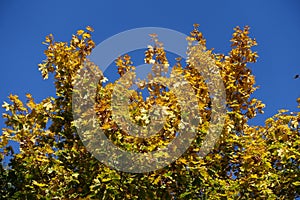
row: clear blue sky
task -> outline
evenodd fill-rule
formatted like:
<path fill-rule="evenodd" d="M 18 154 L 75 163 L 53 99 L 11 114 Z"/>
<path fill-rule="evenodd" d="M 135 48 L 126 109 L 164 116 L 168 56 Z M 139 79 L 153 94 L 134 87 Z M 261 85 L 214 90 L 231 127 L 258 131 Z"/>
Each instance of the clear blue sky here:
<path fill-rule="evenodd" d="M 234 27 L 247 25 L 251 26 L 251 35 L 257 39 L 259 45 L 256 49 L 260 55 L 258 62 L 250 66 L 256 77 L 257 83 L 261 88 L 253 95 L 266 103 L 265 115 L 260 116 L 251 122 L 261 124 L 263 119 L 276 113 L 278 109 L 285 108 L 296 110 L 296 98 L 300 96 L 300 79 L 294 80 L 294 75 L 300 72 L 300 2 L 296 0 L 284 1 L 263 1 L 259 0 L 249 1 L 146 1 L 62 1 L 54 0 L 50 1 L 0 1 L 0 34 L 1 42 L 0 53 L 1 61 L 0 86 L 0 102 L 7 101 L 7 97 L 10 93 L 17 94 L 23 99 L 26 93 L 31 93 L 38 100 L 55 94 L 53 80 L 43 81 L 37 66 L 45 57 L 43 53 L 45 46 L 41 44 L 47 34 L 53 33 L 57 41 L 69 41 L 72 34 L 88 25 L 94 27 L 95 31 L 93 37 L 96 44 L 117 33 L 133 28 L 149 26 L 164 27 L 188 34 L 192 29 L 193 23 L 200 23 L 200 28 L 207 40 L 207 48 L 215 48 L 215 52 L 225 53 L 230 50 L 230 39 Z M 0 127 L 4 126 L 1 118 Z"/>

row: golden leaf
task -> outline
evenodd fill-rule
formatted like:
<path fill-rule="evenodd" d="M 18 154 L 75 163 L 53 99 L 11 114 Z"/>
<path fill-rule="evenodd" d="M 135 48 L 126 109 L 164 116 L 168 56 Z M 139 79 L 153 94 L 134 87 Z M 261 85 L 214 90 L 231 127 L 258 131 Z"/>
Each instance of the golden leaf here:
<path fill-rule="evenodd" d="M 77 33 L 77 35 L 81 35 L 85 32 L 82 30 L 78 30 Z"/>
<path fill-rule="evenodd" d="M 89 31 L 94 32 L 94 30 L 91 26 L 87 26 L 86 29 Z"/>

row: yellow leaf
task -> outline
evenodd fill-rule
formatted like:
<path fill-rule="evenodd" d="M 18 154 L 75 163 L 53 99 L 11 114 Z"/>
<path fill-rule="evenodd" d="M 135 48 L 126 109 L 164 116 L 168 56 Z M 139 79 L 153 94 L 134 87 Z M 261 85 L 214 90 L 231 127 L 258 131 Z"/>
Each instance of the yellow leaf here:
<path fill-rule="evenodd" d="M 179 159 L 178 160 L 178 161 L 184 164 L 187 164 L 188 162 L 185 158 L 181 158 Z"/>
<path fill-rule="evenodd" d="M 81 35 L 85 32 L 82 30 L 78 30 L 77 33 L 77 35 Z"/>
<path fill-rule="evenodd" d="M 89 31 L 94 32 L 94 30 L 91 26 L 87 26 L 86 29 Z"/>
<path fill-rule="evenodd" d="M 53 108 L 53 106 L 51 102 L 48 102 L 43 105 L 43 107 L 47 110 L 51 110 L 49 109 Z"/>
<path fill-rule="evenodd" d="M 44 158 L 36 157 L 36 160 L 42 162 L 47 162 L 48 164 L 49 160 Z"/>
<path fill-rule="evenodd" d="M 46 148 L 46 152 L 49 154 L 55 153 L 54 152 L 51 147 L 47 147 L 49 148 Z"/>
<path fill-rule="evenodd" d="M 296 186 L 300 186 L 300 181 L 296 181 L 296 182 L 291 183 Z"/>
<path fill-rule="evenodd" d="M 111 180 L 111 178 L 106 178 L 102 179 L 102 182 L 107 182 Z"/>
<path fill-rule="evenodd" d="M 3 106 L 2 104 L 3 109 L 4 107 L 6 111 L 9 111 L 10 105 L 6 102 L 4 100 Z"/>
<path fill-rule="evenodd" d="M 106 130 L 107 130 L 111 129 L 111 125 L 109 123 L 105 123 L 101 128 L 101 129 Z"/>
<path fill-rule="evenodd" d="M 243 158 L 244 159 L 246 160 L 252 158 L 252 155 L 244 155 Z"/>
<path fill-rule="evenodd" d="M 81 36 L 83 36 L 83 38 L 90 38 L 91 37 L 90 33 L 85 33 Z"/>
<path fill-rule="evenodd" d="M 161 176 L 158 176 L 154 181 L 153 183 L 156 185 L 158 184 L 161 179 Z"/>
<path fill-rule="evenodd" d="M 250 177 L 251 178 L 257 179 L 258 178 L 257 174 L 251 174 Z"/>
<path fill-rule="evenodd" d="M 34 180 L 32 183 L 37 186 L 40 187 L 45 187 L 47 185 L 43 183 L 38 183 L 38 182 Z"/>

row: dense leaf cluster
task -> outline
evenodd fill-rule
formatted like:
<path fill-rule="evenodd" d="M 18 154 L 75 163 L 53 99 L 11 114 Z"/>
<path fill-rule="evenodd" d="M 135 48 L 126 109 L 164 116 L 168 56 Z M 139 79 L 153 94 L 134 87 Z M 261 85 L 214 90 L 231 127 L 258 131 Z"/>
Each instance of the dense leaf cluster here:
<path fill-rule="evenodd" d="M 248 65 L 256 61 L 258 55 L 251 48 L 258 44 L 249 35 L 249 27 L 235 28 L 231 42 L 232 49 L 227 55 L 217 54 L 205 48 L 206 41 L 196 24 L 187 41 L 203 45 L 202 51 L 211 58 L 219 69 L 226 91 L 226 105 L 227 113 L 223 130 L 219 139 L 209 154 L 202 158 L 197 154 L 207 133 L 212 114 L 211 97 L 205 79 L 195 67 L 195 60 L 200 52 L 194 51 L 184 63 L 179 57 L 171 70 L 184 76 L 193 89 L 193 93 L 197 96 L 200 116 L 196 137 L 189 149 L 178 159 L 164 168 L 156 171 L 140 174 L 126 173 L 109 168 L 93 157 L 86 149 L 76 131 L 72 107 L 73 84 L 78 70 L 83 68 L 88 62 L 87 57 L 95 46 L 91 37 L 92 27 L 77 31 L 69 43 L 63 42 L 55 42 L 52 35 L 47 36 L 45 42 L 48 47 L 45 51 L 46 59 L 38 66 L 45 80 L 50 74 L 54 74 L 56 96 L 46 98 L 38 104 L 30 94 L 26 95 L 28 101 L 22 102 L 17 95 L 9 95 L 10 102 L 2 104 L 6 111 L 3 115 L 6 125 L 0 137 L 1 161 L 6 156 L 12 156 L 9 166 L 0 166 L 0 196 L 5 199 L 293 199 L 300 196 L 300 112 L 291 113 L 281 109 L 278 114 L 266 120 L 264 126 L 250 126 L 247 121 L 263 111 L 264 105 L 260 100 L 250 97 L 256 89 L 255 78 Z M 150 95 L 146 98 L 139 92 L 132 90 L 129 108 L 131 119 L 140 126 L 147 125 L 151 121 L 148 116 L 148 111 L 154 105 L 166 106 L 166 122 L 158 134 L 148 138 L 139 138 L 129 135 L 116 124 L 112 118 L 111 97 L 116 83 L 103 84 L 106 78 L 102 75 L 97 88 L 95 111 L 101 128 L 114 144 L 128 151 L 143 152 L 151 151 L 164 147 L 175 138 L 180 125 L 180 108 L 177 97 L 163 85 L 152 81 L 156 76 L 166 77 L 170 66 L 165 50 L 156 35 L 151 35 L 153 42 L 145 52 L 145 62 L 153 65 L 152 73 L 148 75 L 147 80 L 135 80 L 135 68 L 129 54 L 116 58 L 116 65 L 121 79 L 126 73 L 130 75 L 130 80 L 138 85 L 140 90 L 147 90 Z M 20 153 L 15 153 L 9 144 L 10 140 L 18 142 L 20 146 Z M 80 122 L 82 126 L 89 120 Z"/>

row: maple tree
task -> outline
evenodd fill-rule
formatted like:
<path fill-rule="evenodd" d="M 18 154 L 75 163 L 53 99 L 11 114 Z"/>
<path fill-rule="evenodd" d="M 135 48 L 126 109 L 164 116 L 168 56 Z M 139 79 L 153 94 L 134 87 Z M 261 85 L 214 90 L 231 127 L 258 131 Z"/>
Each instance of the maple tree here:
<path fill-rule="evenodd" d="M 0 167 L 0 194 L 3 198 L 14 199 L 293 199 L 300 196 L 300 136 L 299 132 L 300 112 L 290 112 L 282 110 L 272 117 L 266 120 L 264 126 L 250 126 L 248 120 L 263 112 L 264 104 L 250 95 L 258 88 L 248 63 L 255 63 L 258 56 L 252 49 L 258 42 L 249 36 L 249 27 L 235 28 L 231 42 L 232 49 L 227 55 L 215 53 L 206 49 L 206 41 L 196 25 L 187 39 L 202 46 L 201 53 L 205 52 L 213 61 L 219 70 L 226 93 L 226 108 L 227 112 L 220 138 L 206 156 L 200 157 L 197 153 L 207 133 L 212 114 L 212 102 L 207 84 L 203 76 L 196 68 L 195 59 L 200 52 L 194 50 L 185 62 L 179 57 L 171 70 L 184 76 L 192 88 L 190 92 L 196 95 L 200 116 L 195 138 L 186 152 L 178 159 L 162 169 L 143 173 L 127 173 L 110 168 L 97 160 L 86 148 L 76 130 L 76 122 L 83 126 L 90 120 L 78 122 L 73 120 L 72 97 L 76 92 L 73 87 L 74 81 L 85 87 L 84 81 L 94 78 L 89 76 L 76 79 L 79 70 L 88 67 L 93 70 L 97 67 L 87 59 L 96 45 L 90 37 L 93 30 L 90 26 L 74 34 L 70 42 L 56 42 L 51 34 L 44 40 L 47 47 L 45 51 L 46 59 L 38 66 L 45 80 L 52 74 L 55 81 L 56 96 L 46 98 L 38 104 L 30 94 L 26 95 L 27 100 L 24 104 L 16 95 L 9 95 L 9 103 L 5 102 L 3 106 L 7 111 L 2 115 L 6 121 L 0 137 L 1 161 L 7 156 L 11 157 L 9 165 Z M 137 83 L 139 89 L 149 91 L 149 97 L 145 98 L 142 93 L 132 90 L 128 105 L 131 119 L 137 124 L 142 126 L 150 123 L 147 113 L 153 105 L 162 105 L 168 107 L 165 125 L 157 134 L 148 138 L 141 138 L 130 135 L 117 126 L 112 116 L 111 96 L 117 83 L 104 84 L 106 78 L 100 73 L 101 78 L 96 86 L 95 111 L 99 126 L 114 144 L 128 151 L 139 152 L 148 152 L 165 146 L 176 137 L 181 121 L 179 99 L 163 85 L 152 81 L 156 76 L 167 82 L 166 74 L 170 64 L 163 46 L 156 36 L 152 35 L 153 45 L 148 47 L 145 53 L 145 62 L 154 66 L 146 80 L 135 80 L 135 67 L 129 55 L 120 56 L 115 61 L 120 79 L 129 74 L 126 80 Z M 17 141 L 20 146 L 20 152 L 15 153 L 8 141 Z M 87 119 L 92 115 L 88 112 L 84 112 Z M 300 97 L 297 101 L 300 108 Z M 95 134 L 91 131 L 88 135 Z M 118 114 L 122 117 L 122 111 Z M 194 113 L 188 113 L 193 117 Z"/>

